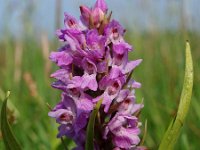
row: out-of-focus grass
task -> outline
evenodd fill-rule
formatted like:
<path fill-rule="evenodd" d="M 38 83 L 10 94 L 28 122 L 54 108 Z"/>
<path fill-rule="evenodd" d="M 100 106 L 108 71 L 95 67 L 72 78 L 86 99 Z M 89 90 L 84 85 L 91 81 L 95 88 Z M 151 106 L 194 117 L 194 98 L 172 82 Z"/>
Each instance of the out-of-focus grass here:
<path fill-rule="evenodd" d="M 188 33 L 188 35 L 184 35 L 180 33 L 169 32 L 165 33 L 160 33 L 137 35 L 132 34 L 127 38 L 135 46 L 136 51 L 132 53 L 131 58 L 143 58 L 143 62 L 140 67 L 137 68 L 134 75 L 137 80 L 141 81 L 143 85 L 141 90 L 137 91 L 139 97 L 144 98 L 144 102 L 145 106 L 142 113 L 142 120 L 148 119 L 148 130 L 146 142 L 146 145 L 153 149 L 157 149 L 160 141 L 169 123 L 175 114 L 177 109 L 183 84 L 184 71 L 185 53 L 185 41 L 188 40 L 190 41 L 194 64 L 194 88 L 191 106 L 187 120 L 184 126 L 183 133 L 179 139 L 177 145 L 175 149 L 187 150 L 190 149 L 196 149 L 200 146 L 199 142 L 200 134 L 200 121 L 199 110 L 200 108 L 198 100 L 200 95 L 199 91 L 200 89 L 200 81 L 198 75 L 200 71 L 199 64 L 200 55 L 199 48 L 199 35 L 192 33 Z"/>
<path fill-rule="evenodd" d="M 141 100 L 143 97 L 145 106 L 140 117 L 142 121 L 148 120 L 148 126 L 147 137 L 144 143 L 152 149 L 157 149 L 160 141 L 171 119 L 175 114 L 178 104 L 182 87 L 184 74 L 184 69 L 185 39 L 190 41 L 194 64 L 194 91 L 190 110 L 182 133 L 176 146 L 176 149 L 187 150 L 187 149 L 194 150 L 199 148 L 200 128 L 200 106 L 198 100 L 200 97 L 199 89 L 200 91 L 200 76 L 198 75 L 200 72 L 200 67 L 198 62 L 200 62 L 200 46 L 198 45 L 200 41 L 200 35 L 193 33 L 188 33 L 187 35 L 177 32 L 168 32 L 158 33 L 128 33 L 126 38 L 130 43 L 134 45 L 135 51 L 130 55 L 130 59 L 142 58 L 143 60 L 142 64 L 135 70 L 133 77 L 138 81 L 142 83 L 142 88 L 136 91 L 138 100 Z M 60 100 L 59 92 L 50 88 L 50 80 L 45 71 L 45 62 L 40 41 L 32 39 L 26 39 L 21 42 L 23 53 L 21 59 L 21 66 L 16 64 L 15 59 L 16 55 L 15 51 L 16 47 L 16 43 L 13 39 L 7 38 L 0 41 L 0 88 L 5 91 L 7 90 L 11 90 L 11 100 L 20 113 L 16 123 L 12 125 L 14 131 L 18 139 L 25 149 L 33 149 L 38 150 L 55 149 L 60 142 L 60 141 L 56 139 L 56 124 L 47 115 L 49 110 L 44 103 L 48 103 L 53 106 Z M 14 76 L 16 69 L 17 65 L 21 71 L 21 76 L 19 81 L 15 81 Z M 55 49 L 55 42 L 51 41 L 50 49 Z M 0 138 L 0 150 L 3 146 L 2 141 Z M 55 70 L 54 66 L 51 70 Z"/>

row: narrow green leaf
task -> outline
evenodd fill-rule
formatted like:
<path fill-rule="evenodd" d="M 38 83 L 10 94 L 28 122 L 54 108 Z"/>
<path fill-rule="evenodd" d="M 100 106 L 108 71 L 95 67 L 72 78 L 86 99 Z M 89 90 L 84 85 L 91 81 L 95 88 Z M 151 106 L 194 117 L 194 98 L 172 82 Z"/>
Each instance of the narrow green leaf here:
<path fill-rule="evenodd" d="M 139 144 L 141 147 L 143 145 L 146 138 L 147 132 L 147 120 L 145 120 L 145 126 L 143 136 L 141 142 Z"/>
<path fill-rule="evenodd" d="M 16 139 L 14 136 L 13 132 L 12 131 L 7 119 L 7 101 L 10 94 L 10 93 L 8 90 L 5 100 L 3 102 L 1 110 L 1 128 L 3 139 L 6 149 L 7 150 L 21 150 L 21 148 Z"/>
<path fill-rule="evenodd" d="M 87 128 L 86 140 L 85 149 L 86 150 L 93 150 L 94 148 L 93 142 L 94 136 L 94 126 L 96 117 L 102 102 L 102 98 L 101 100 L 99 100 L 95 107 L 90 116 L 89 121 Z"/>
<path fill-rule="evenodd" d="M 193 80 L 193 65 L 191 53 L 190 46 L 188 42 L 186 42 L 186 59 L 185 74 L 183 87 L 182 91 L 179 105 L 177 114 L 175 118 L 173 119 L 164 135 L 164 136 L 159 147 L 159 150 L 173 150 L 176 142 L 179 136 L 181 129 L 183 125 L 190 106 L 191 96 L 192 96 Z"/>

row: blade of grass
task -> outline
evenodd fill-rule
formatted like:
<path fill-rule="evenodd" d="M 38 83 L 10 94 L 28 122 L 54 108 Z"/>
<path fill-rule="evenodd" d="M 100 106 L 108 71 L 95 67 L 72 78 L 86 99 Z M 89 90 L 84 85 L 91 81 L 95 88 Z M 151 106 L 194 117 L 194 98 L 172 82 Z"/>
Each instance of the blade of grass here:
<path fill-rule="evenodd" d="M 6 149 L 7 150 L 21 150 L 21 148 L 14 135 L 8 122 L 7 117 L 7 101 L 10 94 L 10 92 L 7 92 L 5 100 L 3 102 L 1 110 L 1 128 L 3 139 Z"/>
<path fill-rule="evenodd" d="M 86 140 L 85 149 L 86 150 L 93 150 L 94 148 L 93 142 L 94 138 L 94 126 L 96 117 L 102 102 L 102 98 L 101 100 L 99 100 L 95 107 L 90 116 L 89 121 L 87 128 Z"/>
<path fill-rule="evenodd" d="M 143 145 L 146 138 L 147 132 L 147 120 L 145 120 L 145 122 L 144 133 L 141 141 L 139 145 L 143 146 L 141 145 Z"/>
<path fill-rule="evenodd" d="M 187 114 L 190 106 L 191 96 L 192 96 L 193 80 L 193 65 L 190 47 L 188 40 L 186 43 L 186 61 L 185 72 L 184 83 L 182 91 L 179 105 L 177 114 L 176 116 L 170 124 L 163 138 L 159 147 L 159 150 L 173 150 L 180 133 L 181 129 L 183 125 Z"/>

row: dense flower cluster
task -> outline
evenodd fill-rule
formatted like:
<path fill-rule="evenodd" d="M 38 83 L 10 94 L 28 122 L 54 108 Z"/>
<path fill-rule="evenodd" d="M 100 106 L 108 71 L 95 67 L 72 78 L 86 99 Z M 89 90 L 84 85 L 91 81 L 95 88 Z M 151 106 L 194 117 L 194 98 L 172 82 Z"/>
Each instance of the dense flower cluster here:
<path fill-rule="evenodd" d="M 64 21 L 65 28 L 57 31 L 57 35 L 60 41 L 62 41 L 64 46 L 57 51 L 50 54 L 50 59 L 58 65 L 59 69 L 50 76 L 57 80 L 51 85 L 55 88 L 62 90 L 62 96 L 61 100 L 48 115 L 54 118 L 59 125 L 60 123 L 58 137 L 66 136 L 71 138 L 77 143 L 77 149 L 84 149 L 86 137 L 86 130 L 90 114 L 97 102 L 101 99 L 103 99 L 95 127 L 95 140 L 94 138 L 95 149 L 113 149 L 118 150 L 139 149 L 138 145 L 140 141 L 139 135 L 140 131 L 139 127 L 141 123 L 138 121 L 137 114 L 143 106 L 143 104 L 136 104 L 135 99 L 135 89 L 140 88 L 141 84 L 130 78 L 135 67 L 141 63 L 142 59 L 131 61 L 128 60 L 128 52 L 132 51 L 132 46 L 125 42 L 124 37 L 125 29 L 115 20 L 111 20 L 111 13 L 107 13 L 108 9 L 104 0 L 97 0 L 94 7 L 90 8 L 83 6 L 80 7 L 81 15 L 80 17 L 81 21 L 77 21 L 74 17 L 66 13 Z"/>

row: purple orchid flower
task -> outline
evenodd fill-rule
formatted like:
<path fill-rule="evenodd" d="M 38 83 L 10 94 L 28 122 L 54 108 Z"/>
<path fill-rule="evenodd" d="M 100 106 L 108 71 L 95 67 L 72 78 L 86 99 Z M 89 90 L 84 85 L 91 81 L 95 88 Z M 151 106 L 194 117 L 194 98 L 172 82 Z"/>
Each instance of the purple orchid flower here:
<path fill-rule="evenodd" d="M 107 42 L 108 44 L 112 42 L 113 44 L 117 43 L 122 42 L 124 41 L 123 36 L 125 32 L 125 29 L 119 24 L 120 23 L 114 20 L 113 20 L 105 27 L 104 32 L 104 33 L 107 38 Z"/>
<path fill-rule="evenodd" d="M 96 91 L 98 87 L 98 84 L 96 80 L 97 68 L 95 64 L 90 60 L 86 58 L 86 59 L 84 58 L 82 62 L 84 70 L 85 70 L 84 75 L 82 77 L 82 81 L 81 86 L 83 89 L 88 88 L 94 91 Z"/>
<path fill-rule="evenodd" d="M 86 51 L 88 52 L 88 57 L 91 57 L 91 59 L 99 59 L 103 58 L 103 57 L 105 54 L 105 46 L 106 38 L 104 36 L 100 35 L 99 34 L 97 30 L 95 29 L 88 31 L 88 33 L 86 35 L 87 47 Z"/>
<path fill-rule="evenodd" d="M 60 137 L 64 135 L 66 135 L 70 136 L 72 134 L 72 130 L 73 126 L 72 125 L 75 121 L 76 116 L 77 114 L 76 109 L 76 105 L 72 98 L 71 98 L 64 93 L 63 92 L 61 102 L 57 104 L 55 108 L 48 114 L 49 116 L 55 118 L 57 122 L 58 123 L 60 124 L 58 137 Z"/>
<path fill-rule="evenodd" d="M 105 129 L 104 138 L 107 139 L 109 133 L 112 137 L 112 140 L 115 146 L 120 147 L 118 148 L 128 149 L 135 146 L 140 143 L 140 139 L 138 136 L 140 132 L 140 130 L 138 126 L 138 119 L 134 116 L 126 115 L 118 113 L 117 113 L 108 124 Z"/>
<path fill-rule="evenodd" d="M 103 99 L 102 105 L 103 104 L 105 106 L 104 109 L 105 112 L 109 112 L 108 111 L 112 102 L 117 96 L 118 95 L 123 83 L 123 80 L 119 80 L 121 79 L 119 78 L 111 81 L 109 81 L 110 83 L 109 85 L 108 83 L 104 93 L 100 96 L 94 99 L 93 98 L 93 102 L 97 102 L 99 99 Z"/>
<path fill-rule="evenodd" d="M 88 119 L 90 113 L 93 108 L 93 104 L 89 98 L 88 100 L 88 96 L 82 95 L 81 95 L 79 99 L 75 100 L 70 97 L 65 93 L 62 93 L 62 101 L 56 105 L 56 106 L 48 115 L 56 119 L 56 122 L 60 124 L 59 129 L 58 137 L 61 137 L 65 135 L 73 139 L 74 139 L 78 144 L 81 140 L 83 144 L 84 142 L 85 137 L 83 138 L 80 137 L 80 132 L 84 132 L 83 128 L 86 126 Z M 82 135 L 85 136 L 85 134 Z"/>
<path fill-rule="evenodd" d="M 128 58 L 128 54 L 133 48 L 124 39 L 125 29 L 115 20 L 111 20 L 111 15 L 107 14 L 108 10 L 107 6 L 104 0 L 97 0 L 94 6 L 90 8 L 86 6 L 80 6 L 81 15 L 80 17 L 80 21 L 68 14 L 64 12 L 64 28 L 57 30 L 56 34 L 63 45 L 57 52 L 52 52 L 49 57 L 51 61 L 55 62 L 59 69 L 50 76 L 56 80 L 52 84 L 53 87 L 62 91 L 62 97 L 60 102 L 49 112 L 49 116 L 55 119 L 59 126 L 58 138 L 66 136 L 74 140 L 77 145 L 76 150 L 84 150 L 86 139 L 86 131 L 90 115 L 96 104 L 102 98 L 102 103 L 95 125 L 95 132 L 98 136 L 93 139 L 95 150 L 105 149 L 122 150 L 144 150 L 145 148 L 138 146 L 140 142 L 139 133 L 140 135 L 140 124 L 138 117 L 139 112 L 144 107 L 143 103 L 136 103 L 135 89 L 140 88 L 141 84 L 133 79 L 129 79 L 135 68 L 141 63 L 141 59 L 129 61 Z"/>

